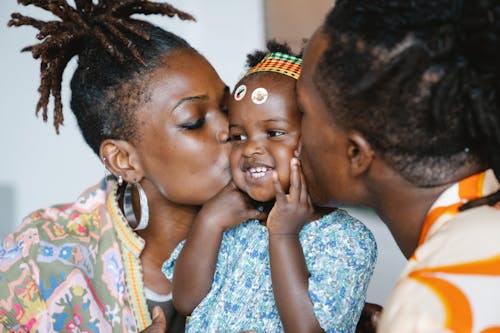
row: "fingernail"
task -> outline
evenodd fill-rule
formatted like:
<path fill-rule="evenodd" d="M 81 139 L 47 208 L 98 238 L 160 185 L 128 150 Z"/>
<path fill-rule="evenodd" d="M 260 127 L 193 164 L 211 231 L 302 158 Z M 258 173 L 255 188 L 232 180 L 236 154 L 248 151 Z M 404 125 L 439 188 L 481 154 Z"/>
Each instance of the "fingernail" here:
<path fill-rule="evenodd" d="M 157 318 L 159 315 L 159 310 L 156 306 L 153 310 L 153 318 L 152 318 L 153 320 Z"/>

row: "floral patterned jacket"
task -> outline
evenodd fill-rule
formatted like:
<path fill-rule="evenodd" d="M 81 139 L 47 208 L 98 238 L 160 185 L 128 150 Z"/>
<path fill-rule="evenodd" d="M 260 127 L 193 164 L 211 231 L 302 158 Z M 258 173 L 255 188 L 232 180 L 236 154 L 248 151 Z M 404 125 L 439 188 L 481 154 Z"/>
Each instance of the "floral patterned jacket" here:
<path fill-rule="evenodd" d="M 112 177 L 103 179 L 100 183 L 84 192 L 74 203 L 49 207 L 35 212 L 26 217 L 18 229 L 4 240 L 0 247 L 0 332 L 137 332 L 150 325 L 151 317 L 146 304 L 139 256 L 145 243 L 130 229 L 118 207 L 116 195 L 117 185 Z"/>

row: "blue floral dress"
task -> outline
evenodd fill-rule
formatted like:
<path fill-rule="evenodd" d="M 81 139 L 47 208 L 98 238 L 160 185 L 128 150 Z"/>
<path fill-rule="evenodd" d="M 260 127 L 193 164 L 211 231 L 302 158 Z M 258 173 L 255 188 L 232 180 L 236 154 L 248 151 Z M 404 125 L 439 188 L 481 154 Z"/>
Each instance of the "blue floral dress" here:
<path fill-rule="evenodd" d="M 342 210 L 338 209 L 304 226 L 299 235 L 309 272 L 309 294 L 313 304 L 315 315 L 325 332 L 354 332 L 364 303 L 368 284 L 373 272 L 377 254 L 376 243 L 372 234 L 363 224 Z M 239 332 L 245 330 L 254 330 L 258 332 L 284 332 L 275 302 L 271 279 L 267 228 L 255 220 L 249 220 L 229 230 L 224 233 L 217 261 L 213 284 L 210 291 L 193 312 L 186 327 L 186 332 Z M 174 265 L 184 243 L 181 243 L 174 251 L 170 259 L 164 263 L 163 270 L 167 277 L 172 280 Z"/>

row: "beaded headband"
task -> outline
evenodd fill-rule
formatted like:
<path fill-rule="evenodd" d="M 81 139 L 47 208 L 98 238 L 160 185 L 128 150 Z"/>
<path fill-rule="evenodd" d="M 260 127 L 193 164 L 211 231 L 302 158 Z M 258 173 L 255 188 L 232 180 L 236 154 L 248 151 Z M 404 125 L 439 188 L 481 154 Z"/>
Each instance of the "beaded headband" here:
<path fill-rule="evenodd" d="M 245 76 L 258 72 L 274 72 L 286 75 L 295 79 L 298 79 L 301 71 L 302 60 L 303 59 L 280 52 L 268 53 L 256 66 L 255 66 L 248 71 Z"/>

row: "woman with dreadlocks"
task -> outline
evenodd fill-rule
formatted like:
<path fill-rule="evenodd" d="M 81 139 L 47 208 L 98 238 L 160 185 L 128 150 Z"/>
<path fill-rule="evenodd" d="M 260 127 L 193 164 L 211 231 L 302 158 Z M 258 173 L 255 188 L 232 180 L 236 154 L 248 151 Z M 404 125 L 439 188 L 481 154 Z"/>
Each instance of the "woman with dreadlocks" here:
<path fill-rule="evenodd" d="M 337 204 L 370 206 L 385 221 L 403 253 L 409 261 L 382 314 L 379 332 L 500 332 L 500 97 L 500 6 L 497 0 L 471 0 L 359 1 L 339 0 L 323 24 L 313 36 L 305 50 L 302 74 L 298 83 L 298 100 L 304 113 L 302 123 L 302 164 L 313 202 L 325 206 Z"/>
<path fill-rule="evenodd" d="M 230 178 L 228 163 L 228 122 L 224 111 L 228 90 L 211 65 L 183 39 L 148 23 L 131 18 L 131 14 L 161 14 L 191 20 L 191 16 L 168 5 L 141 0 L 103 1 L 75 0 L 75 8 L 60 0 L 19 0 L 22 5 L 33 5 L 52 12 L 60 20 L 45 22 L 14 12 L 9 26 L 31 25 L 39 30 L 37 37 L 41 42 L 25 49 L 41 62 L 40 98 L 37 108 L 46 120 L 49 97 L 54 99 L 54 125 L 57 132 L 63 121 L 61 98 L 61 76 L 66 65 L 73 56 L 78 56 L 78 66 L 71 81 L 71 108 L 75 115 L 84 138 L 112 175 L 86 191 L 72 204 L 54 206 L 34 212 L 25 219 L 19 229 L 5 239 L 0 249 L 0 324 L 0 331 L 43 331 L 134 332 L 143 330 L 151 325 L 151 313 L 158 318 L 158 305 L 166 312 L 170 332 L 184 331 L 184 318 L 175 314 L 170 299 L 170 284 L 161 272 L 161 266 L 178 243 L 184 238 L 199 207 L 228 183 Z M 246 211 L 246 202 L 235 200 L 233 206 L 255 218 L 256 211 Z"/>

